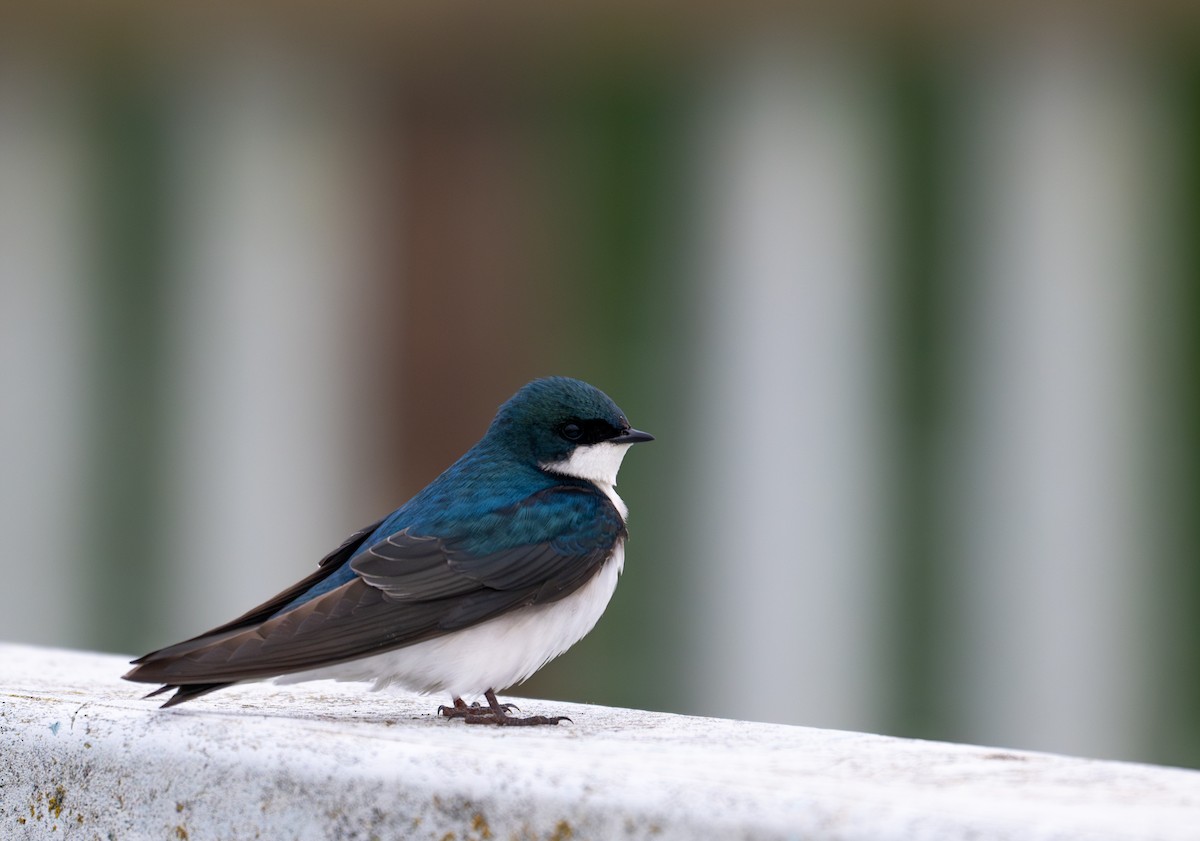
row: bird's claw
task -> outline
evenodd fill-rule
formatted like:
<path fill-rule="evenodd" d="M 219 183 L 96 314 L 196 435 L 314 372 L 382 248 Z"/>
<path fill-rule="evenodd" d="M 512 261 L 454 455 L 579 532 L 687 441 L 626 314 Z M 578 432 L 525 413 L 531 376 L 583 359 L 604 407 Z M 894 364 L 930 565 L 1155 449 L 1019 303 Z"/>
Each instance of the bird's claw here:
<path fill-rule="evenodd" d="M 494 714 L 490 708 L 481 706 L 477 701 L 469 706 L 460 700 L 456 700 L 452 706 L 442 705 L 438 706 L 438 715 L 449 718 L 465 718 L 471 716 L 488 716 Z"/>

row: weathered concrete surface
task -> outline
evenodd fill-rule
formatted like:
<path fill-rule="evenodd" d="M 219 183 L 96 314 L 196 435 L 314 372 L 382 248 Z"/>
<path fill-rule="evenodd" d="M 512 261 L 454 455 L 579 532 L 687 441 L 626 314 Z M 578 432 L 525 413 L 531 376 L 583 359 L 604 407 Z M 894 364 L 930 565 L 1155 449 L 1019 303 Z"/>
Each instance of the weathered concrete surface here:
<path fill-rule="evenodd" d="M 94 839 L 437 839 L 725 838 L 902 839 L 1200 839 L 1200 772 L 850 733 L 534 701 L 521 704 L 526 713 L 567 713 L 575 722 L 554 728 L 499 730 L 440 720 L 432 714 L 439 700 L 378 693 L 332 684 L 238 687 L 166 712 L 140 697 L 142 688 L 119 681 L 125 658 L 0 644 L 0 839 L 69 838 Z"/>

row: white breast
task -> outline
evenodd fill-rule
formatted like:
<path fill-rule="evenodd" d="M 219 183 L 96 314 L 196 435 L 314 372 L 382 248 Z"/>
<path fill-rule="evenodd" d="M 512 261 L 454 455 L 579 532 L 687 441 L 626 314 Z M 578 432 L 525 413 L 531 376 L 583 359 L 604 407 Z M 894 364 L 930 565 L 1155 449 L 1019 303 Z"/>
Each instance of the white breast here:
<path fill-rule="evenodd" d="M 453 696 L 476 696 L 490 689 L 501 690 L 525 680 L 552 659 L 566 651 L 593 628 L 610 601 L 623 567 L 624 549 L 619 543 L 612 556 L 589 582 L 572 594 L 554 603 L 523 608 L 466 629 L 392 651 L 328 667 L 279 677 L 275 683 L 292 683 L 310 680 L 375 681 L 375 690 L 394 684 L 420 693 L 447 692 Z"/>

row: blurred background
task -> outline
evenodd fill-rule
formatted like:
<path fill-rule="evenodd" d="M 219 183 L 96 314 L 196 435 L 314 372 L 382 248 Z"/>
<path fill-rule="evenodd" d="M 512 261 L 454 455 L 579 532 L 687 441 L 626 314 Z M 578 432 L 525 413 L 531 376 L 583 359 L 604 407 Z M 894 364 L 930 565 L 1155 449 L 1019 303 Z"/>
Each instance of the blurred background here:
<path fill-rule="evenodd" d="M 619 489 L 632 510 L 625 579 L 594 634 L 517 691 L 543 697 L 1200 766 L 1200 57 L 1187 3 L 1113 3 L 1107 13 L 913 5 L 604 3 L 209 4 L 191 13 L 133 1 L 113 4 L 15 4 L 0 15 L 0 639 L 137 654 L 219 624 L 300 577 L 347 534 L 401 504 L 482 435 L 496 407 L 530 377 L 566 373 L 600 385 L 655 442 L 627 458 Z"/>

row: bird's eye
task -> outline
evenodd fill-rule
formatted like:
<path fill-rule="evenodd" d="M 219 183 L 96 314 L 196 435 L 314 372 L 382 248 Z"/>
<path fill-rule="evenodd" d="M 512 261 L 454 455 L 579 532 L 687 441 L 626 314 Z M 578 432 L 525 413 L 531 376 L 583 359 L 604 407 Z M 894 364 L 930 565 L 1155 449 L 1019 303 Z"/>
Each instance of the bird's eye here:
<path fill-rule="evenodd" d="M 577 423 L 569 422 L 562 425 L 560 429 L 560 434 L 566 439 L 570 441 L 578 441 L 582 436 L 583 430 Z"/>

